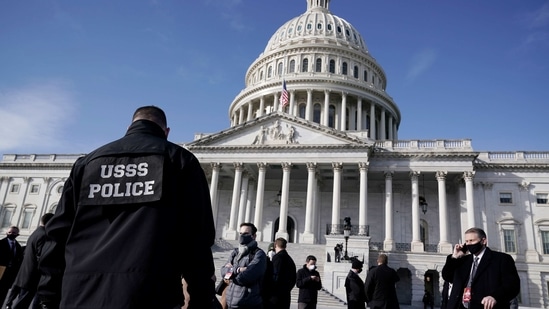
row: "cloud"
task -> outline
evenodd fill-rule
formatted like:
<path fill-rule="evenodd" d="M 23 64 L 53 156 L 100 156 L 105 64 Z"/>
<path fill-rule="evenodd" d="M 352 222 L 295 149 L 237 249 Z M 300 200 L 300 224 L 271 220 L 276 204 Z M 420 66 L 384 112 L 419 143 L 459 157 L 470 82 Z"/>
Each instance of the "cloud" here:
<path fill-rule="evenodd" d="M 50 84 L 32 85 L 17 89 L 4 90 L 0 91 L 0 137 L 0 153 L 19 148 L 38 149 L 42 148 L 53 149 L 63 144 L 63 130 L 73 117 L 74 105 L 71 92 L 61 83 L 48 83 Z"/>
<path fill-rule="evenodd" d="M 426 49 L 413 56 L 411 65 L 406 76 L 406 81 L 412 82 L 417 79 L 417 78 L 431 67 L 435 61 L 437 57 L 437 55 L 435 51 L 431 49 Z"/>

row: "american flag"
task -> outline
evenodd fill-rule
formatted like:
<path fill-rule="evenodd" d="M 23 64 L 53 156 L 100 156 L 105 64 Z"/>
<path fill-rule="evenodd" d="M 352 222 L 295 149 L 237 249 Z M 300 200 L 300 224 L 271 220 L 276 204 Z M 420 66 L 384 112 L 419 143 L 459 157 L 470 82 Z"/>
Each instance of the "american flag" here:
<path fill-rule="evenodd" d="M 280 102 L 282 106 L 282 108 L 286 107 L 289 104 L 288 93 L 286 86 L 286 83 L 284 79 L 283 81 L 283 87 L 281 95 Z"/>

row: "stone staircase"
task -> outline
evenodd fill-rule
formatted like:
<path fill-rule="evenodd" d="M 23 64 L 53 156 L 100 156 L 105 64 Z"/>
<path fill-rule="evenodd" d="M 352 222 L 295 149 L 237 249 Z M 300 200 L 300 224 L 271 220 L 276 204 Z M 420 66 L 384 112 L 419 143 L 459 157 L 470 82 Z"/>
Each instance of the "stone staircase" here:
<path fill-rule="evenodd" d="M 294 261 L 298 270 L 305 264 L 306 257 L 309 255 L 314 255 L 317 259 L 317 269 L 322 277 L 325 258 L 325 248 L 321 245 L 314 245 L 289 243 L 287 247 L 287 251 Z M 228 240 L 218 239 L 212 249 L 216 271 L 216 276 L 220 277 L 219 270 L 228 259 L 232 250 L 238 246 L 238 242 Z M 318 304 L 321 304 L 325 306 L 346 308 L 346 303 L 342 300 L 329 293 L 329 292 L 323 289 L 319 291 L 318 298 Z M 291 292 L 292 300 L 292 304 L 296 304 L 297 302 L 299 288 L 295 287 Z M 258 244 L 261 249 L 266 251 L 270 242 L 259 242 Z"/>

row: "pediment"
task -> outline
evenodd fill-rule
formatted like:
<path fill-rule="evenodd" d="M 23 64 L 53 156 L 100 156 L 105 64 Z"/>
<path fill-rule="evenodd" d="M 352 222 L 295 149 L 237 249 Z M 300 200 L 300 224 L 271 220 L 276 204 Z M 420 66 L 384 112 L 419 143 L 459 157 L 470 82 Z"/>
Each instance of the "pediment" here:
<path fill-rule="evenodd" d="M 186 145 L 190 147 L 195 146 L 222 146 L 231 147 L 254 146 L 258 147 L 263 146 L 306 146 L 317 145 L 321 146 L 332 145 L 366 145 L 366 142 L 358 138 L 328 127 L 283 113 L 277 112 L 256 119 L 220 132 L 205 136 Z"/>

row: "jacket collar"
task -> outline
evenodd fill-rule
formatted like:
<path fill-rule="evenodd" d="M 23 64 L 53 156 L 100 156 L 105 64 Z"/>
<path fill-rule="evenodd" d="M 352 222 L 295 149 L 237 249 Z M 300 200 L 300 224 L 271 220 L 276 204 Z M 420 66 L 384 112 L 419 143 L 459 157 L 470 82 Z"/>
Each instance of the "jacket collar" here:
<path fill-rule="evenodd" d="M 133 122 L 128 129 L 126 133 L 126 136 L 134 134 L 150 134 L 162 138 L 167 139 L 164 130 L 157 124 L 151 121 L 142 119 L 144 120 L 138 120 Z"/>

